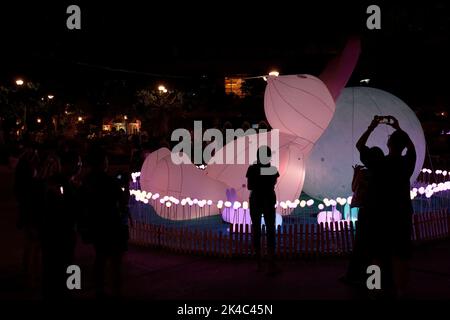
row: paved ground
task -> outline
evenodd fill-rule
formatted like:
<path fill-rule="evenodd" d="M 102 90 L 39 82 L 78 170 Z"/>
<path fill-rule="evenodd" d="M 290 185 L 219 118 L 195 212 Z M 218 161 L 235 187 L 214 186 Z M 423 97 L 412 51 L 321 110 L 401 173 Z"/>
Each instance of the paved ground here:
<path fill-rule="evenodd" d="M 325 259 L 314 261 L 297 260 L 279 262 L 283 272 L 275 277 L 269 277 L 262 273 L 256 273 L 253 261 L 245 259 L 239 260 L 226 260 L 174 254 L 157 250 L 130 248 L 125 261 L 125 277 L 124 294 L 127 298 L 143 300 L 165 299 L 189 300 L 193 299 L 232 300 L 245 299 L 360 299 L 361 295 L 339 282 L 338 278 L 344 273 L 347 263 L 346 259 Z M 12 192 L 12 171 L 5 167 L 0 167 L 0 251 L 0 300 L 40 299 L 39 290 L 31 291 L 24 286 L 20 267 L 22 240 L 21 234 L 15 227 L 16 210 Z M 406 296 L 415 299 L 450 299 L 450 241 L 444 241 L 417 248 L 412 263 L 412 273 L 411 286 Z M 92 281 L 92 270 L 93 252 L 91 248 L 80 243 L 77 248 L 77 263 L 81 266 L 83 274 L 82 291 L 77 295 L 83 299 L 93 298 Z"/>

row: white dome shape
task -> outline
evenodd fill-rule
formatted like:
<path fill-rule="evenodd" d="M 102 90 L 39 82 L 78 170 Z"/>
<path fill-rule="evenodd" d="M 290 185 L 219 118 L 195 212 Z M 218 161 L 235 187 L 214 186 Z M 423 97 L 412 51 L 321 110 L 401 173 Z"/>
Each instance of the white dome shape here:
<path fill-rule="evenodd" d="M 316 144 L 306 161 L 306 176 L 303 191 L 312 197 L 319 199 L 327 198 L 333 198 L 351 195 L 351 183 L 353 175 L 352 165 L 361 163 L 359 153 L 355 146 L 356 142 L 369 125 L 375 115 L 391 115 L 398 119 L 401 128 L 409 135 L 415 146 L 417 155 L 415 170 L 410 182 L 416 179 L 423 164 L 426 145 L 423 131 L 421 125 L 414 112 L 399 98 L 383 90 L 367 87 L 350 87 L 343 90 L 336 104 L 336 111 L 330 125 Z M 367 145 L 381 147 L 384 153 L 388 154 L 387 142 L 388 136 L 395 130 L 390 126 L 381 123 L 374 131 L 369 138 Z"/>

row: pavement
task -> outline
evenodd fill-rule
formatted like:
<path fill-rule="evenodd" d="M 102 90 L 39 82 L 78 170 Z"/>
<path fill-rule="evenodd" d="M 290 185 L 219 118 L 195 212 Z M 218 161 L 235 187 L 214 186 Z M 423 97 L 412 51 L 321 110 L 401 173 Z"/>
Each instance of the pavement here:
<path fill-rule="evenodd" d="M 127 253 L 124 262 L 124 283 L 123 294 L 124 298 L 134 300 L 176 300 L 180 301 L 205 300 L 217 301 L 228 300 L 334 300 L 365 299 L 363 295 L 337 280 L 345 273 L 348 262 L 348 258 L 324 258 L 313 260 L 298 259 L 278 262 L 282 272 L 272 277 L 263 272 L 256 272 L 255 262 L 249 259 L 235 259 L 213 258 L 183 254 L 178 254 L 156 249 L 131 247 Z M 0 301 L 11 301 L 24 300 L 39 301 L 41 297 L 39 288 L 31 290 L 25 286 L 21 267 L 23 239 L 21 232 L 15 227 L 16 207 L 12 191 L 13 181 L 12 169 L 2 166 L 0 172 Z M 411 279 L 409 288 L 406 293 L 406 298 L 415 299 L 450 299 L 450 240 L 446 240 L 427 244 L 416 248 L 411 263 Z M 79 299 L 89 300 L 94 299 L 92 268 L 94 253 L 92 248 L 79 240 L 76 251 L 76 262 L 82 270 L 82 288 L 73 295 Z"/>

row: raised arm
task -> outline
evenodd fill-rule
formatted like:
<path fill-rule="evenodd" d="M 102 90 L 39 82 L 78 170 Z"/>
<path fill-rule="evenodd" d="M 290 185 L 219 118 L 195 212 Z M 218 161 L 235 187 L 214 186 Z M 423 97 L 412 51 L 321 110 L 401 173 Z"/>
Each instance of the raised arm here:
<path fill-rule="evenodd" d="M 358 151 L 361 151 L 366 144 L 368 139 L 370 135 L 377 126 L 379 123 L 377 116 L 375 116 L 368 128 L 361 136 L 356 144 L 356 149 L 357 147 Z"/>

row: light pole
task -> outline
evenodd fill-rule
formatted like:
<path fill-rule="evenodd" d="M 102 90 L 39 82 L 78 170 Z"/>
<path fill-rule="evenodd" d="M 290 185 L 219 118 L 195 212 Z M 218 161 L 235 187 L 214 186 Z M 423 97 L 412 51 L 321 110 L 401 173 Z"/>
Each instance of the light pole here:
<path fill-rule="evenodd" d="M 168 91 L 164 85 L 160 85 L 159 84 L 158 89 L 161 95 L 163 93 L 167 93 Z"/>
<path fill-rule="evenodd" d="M 26 103 L 24 103 L 24 107 L 23 124 L 23 131 L 26 131 L 27 129 L 27 107 Z M 23 79 L 19 78 L 17 79 L 16 79 L 15 83 L 19 88 L 23 86 L 25 83 L 25 81 Z"/>

